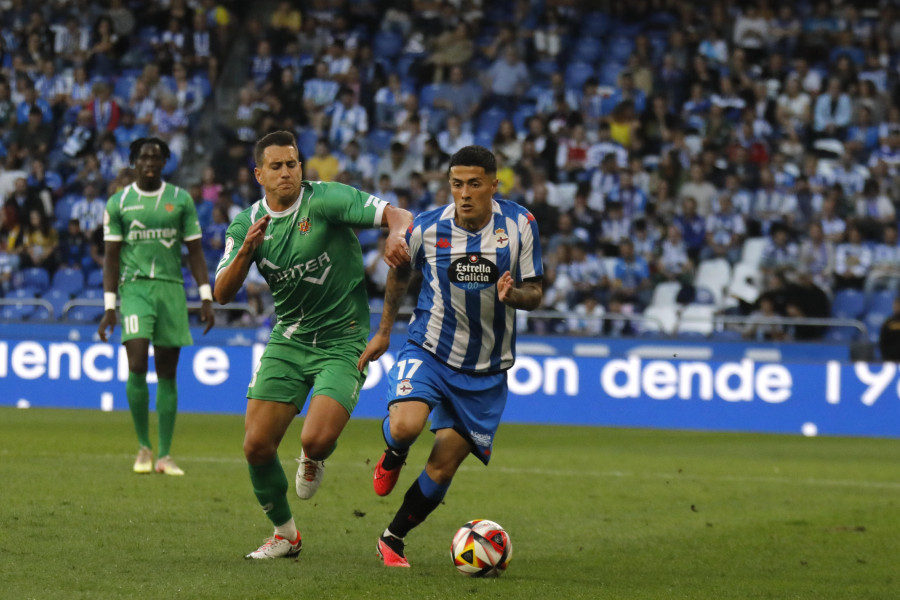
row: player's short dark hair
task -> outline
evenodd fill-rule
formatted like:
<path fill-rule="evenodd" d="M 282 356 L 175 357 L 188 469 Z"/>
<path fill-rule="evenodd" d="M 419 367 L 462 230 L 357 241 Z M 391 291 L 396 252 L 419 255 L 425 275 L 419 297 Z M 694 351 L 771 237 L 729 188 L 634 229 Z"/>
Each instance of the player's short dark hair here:
<path fill-rule="evenodd" d="M 452 155 L 450 160 L 448 169 L 457 166 L 467 166 L 482 167 L 486 174 L 496 174 L 497 170 L 496 158 L 492 152 L 486 148 L 476 145 L 470 145 L 462 148 Z"/>
<path fill-rule="evenodd" d="M 292 132 L 285 130 L 279 130 L 270 133 L 261 138 L 256 144 L 254 148 L 254 160 L 258 167 L 262 162 L 265 149 L 271 146 L 287 146 L 297 148 L 296 138 Z"/>
<path fill-rule="evenodd" d="M 159 147 L 164 161 L 168 161 L 171 155 L 171 152 L 166 142 L 157 137 L 147 137 L 145 138 L 139 138 L 133 141 L 129 147 L 129 158 L 130 164 L 134 165 L 144 145 L 149 144 L 154 144 Z"/>

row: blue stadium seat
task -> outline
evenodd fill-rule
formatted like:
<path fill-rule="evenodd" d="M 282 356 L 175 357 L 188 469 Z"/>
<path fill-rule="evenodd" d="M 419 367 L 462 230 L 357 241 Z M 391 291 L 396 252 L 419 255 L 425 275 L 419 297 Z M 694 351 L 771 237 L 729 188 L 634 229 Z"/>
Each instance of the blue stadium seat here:
<path fill-rule="evenodd" d="M 710 339 L 717 341 L 742 341 L 742 336 L 741 332 L 733 330 L 722 330 L 720 331 L 715 331 L 711 334 Z"/>
<path fill-rule="evenodd" d="M 492 139 L 499 128 L 501 122 L 505 119 L 509 118 L 509 115 L 503 110 L 495 108 L 491 108 L 483 112 L 478 119 L 477 133 L 487 133 Z"/>
<path fill-rule="evenodd" d="M 376 58 L 393 59 L 401 54 L 405 42 L 402 34 L 392 31 L 386 31 L 382 30 L 376 34 L 372 44 L 373 53 Z"/>
<path fill-rule="evenodd" d="M 98 323 L 104 314 L 104 310 L 102 306 L 75 306 L 67 313 L 67 320 L 78 323 Z"/>
<path fill-rule="evenodd" d="M 36 294 L 42 294 L 50 285 L 50 279 L 48 271 L 42 267 L 31 267 L 22 270 L 22 287 L 34 290 L 31 294 L 31 298 Z"/>
<path fill-rule="evenodd" d="M 849 289 L 845 289 L 837 292 L 835 295 L 832 307 L 832 316 L 839 318 L 855 319 L 859 317 L 865 309 L 865 297 L 863 293 L 857 290 Z"/>
<path fill-rule="evenodd" d="M 609 39 L 607 44 L 605 56 L 612 60 L 622 63 L 626 62 L 634 49 L 633 37 L 622 34 L 617 34 Z"/>
<path fill-rule="evenodd" d="M 59 320 L 63 318 L 63 310 L 65 305 L 71 298 L 70 294 L 62 290 L 54 288 L 51 288 L 40 297 L 49 302 L 53 309 L 52 320 Z"/>
<path fill-rule="evenodd" d="M 566 69 L 565 74 L 565 81 L 566 87 L 571 89 L 580 90 L 587 79 L 597 74 L 595 68 L 589 63 L 575 61 L 570 63 Z"/>
<path fill-rule="evenodd" d="M 882 313 L 888 315 L 893 314 L 893 303 L 896 293 L 891 290 L 880 290 L 882 291 L 875 292 L 868 298 L 867 309 L 869 312 Z"/>
<path fill-rule="evenodd" d="M 102 290 L 103 284 L 103 273 L 102 269 L 96 269 L 91 271 L 90 271 L 86 279 L 86 288 L 90 289 L 94 289 L 96 288 Z"/>
<path fill-rule="evenodd" d="M 212 95 L 212 87 L 207 74 L 205 73 L 198 73 L 192 77 L 192 81 L 201 92 L 204 98 L 207 99 Z"/>
<path fill-rule="evenodd" d="M 581 34 L 596 37 L 603 37 L 610 31 L 612 23 L 608 13 L 598 11 L 585 14 L 581 20 Z"/>
<path fill-rule="evenodd" d="M 884 322 L 888 317 L 890 313 L 869 312 L 864 316 L 863 320 L 868 330 L 869 337 L 869 341 L 876 343 L 878 342 L 881 328 Z"/>
<path fill-rule="evenodd" d="M 531 67 L 532 74 L 538 77 L 538 79 L 548 82 L 552 74 L 559 71 L 559 67 L 555 60 L 549 59 L 543 59 L 535 62 Z"/>
<path fill-rule="evenodd" d="M 480 131 L 475 134 L 474 139 L 474 144 L 481 146 L 488 149 L 492 149 L 493 139 L 494 136 L 487 132 Z"/>
<path fill-rule="evenodd" d="M 59 231 L 65 231 L 72 214 L 72 208 L 79 199 L 79 196 L 70 194 L 61 198 L 56 204 L 54 210 L 55 216 L 54 227 Z"/>
<path fill-rule="evenodd" d="M 582 36 L 575 41 L 571 56 L 572 60 L 588 63 L 593 63 L 600 59 L 603 52 L 603 45 L 599 38 L 590 36 Z"/>
<path fill-rule="evenodd" d="M 619 75 L 625 67 L 623 63 L 612 61 L 605 61 L 599 69 L 599 81 L 600 85 L 614 87 L 618 85 L 618 79 Z"/>
<path fill-rule="evenodd" d="M 512 116 L 513 124 L 517 132 L 521 133 L 526 132 L 528 118 L 535 114 L 535 106 L 531 104 L 521 104 L 514 112 Z"/>
<path fill-rule="evenodd" d="M 299 132 L 297 139 L 298 147 L 302 156 L 307 160 L 315 154 L 315 147 L 318 140 L 318 133 L 313 129 L 304 129 Z"/>
<path fill-rule="evenodd" d="M 367 135 L 367 150 L 380 155 L 389 149 L 393 136 L 393 132 L 387 130 L 377 129 Z"/>
<path fill-rule="evenodd" d="M 362 229 L 357 232 L 357 236 L 364 252 L 371 249 L 375 248 L 381 235 L 381 229 L 374 229 L 368 228 L 366 229 Z"/>
<path fill-rule="evenodd" d="M 16 322 L 29 320 L 35 311 L 35 306 L 30 304 L 18 304 L 16 305 L 8 305 L 0 306 L 0 320 Z"/>
<path fill-rule="evenodd" d="M 113 90 L 113 95 L 121 101 L 127 102 L 131 95 L 137 79 L 131 76 L 120 76 L 115 82 Z"/>
<path fill-rule="evenodd" d="M 58 290 L 70 297 L 81 292 L 84 287 L 84 275 L 80 269 L 68 268 L 60 268 L 54 275 L 52 281 L 52 289 Z"/>
<path fill-rule="evenodd" d="M 824 339 L 831 342 L 845 343 L 853 341 L 858 337 L 859 332 L 857 329 L 850 327 L 829 327 L 825 334 Z"/>
<path fill-rule="evenodd" d="M 422 87 L 419 96 L 419 101 L 420 107 L 427 108 L 433 107 L 434 100 L 437 98 L 440 93 L 442 85 L 438 84 L 427 84 Z"/>

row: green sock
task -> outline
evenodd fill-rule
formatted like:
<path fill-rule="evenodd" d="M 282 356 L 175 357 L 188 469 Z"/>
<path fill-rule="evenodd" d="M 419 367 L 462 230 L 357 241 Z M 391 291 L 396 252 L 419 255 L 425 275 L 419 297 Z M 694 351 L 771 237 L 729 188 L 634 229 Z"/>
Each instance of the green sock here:
<path fill-rule="evenodd" d="M 152 448 L 149 438 L 149 392 L 146 380 L 146 373 L 139 373 L 129 372 L 126 384 L 126 394 L 137 437 L 140 445 L 148 448 Z"/>
<path fill-rule="evenodd" d="M 266 515 L 275 526 L 285 523 L 292 518 L 290 507 L 287 499 L 288 481 L 280 462 L 277 456 L 269 462 L 261 465 L 249 465 L 250 478 L 253 485 L 254 492 Z"/>
<path fill-rule="evenodd" d="M 176 418 L 177 408 L 177 391 L 175 379 L 169 379 L 159 378 L 157 387 L 156 408 L 158 414 L 159 432 L 158 430 L 159 442 L 159 447 L 158 456 L 162 457 L 169 455 L 172 442 Z"/>

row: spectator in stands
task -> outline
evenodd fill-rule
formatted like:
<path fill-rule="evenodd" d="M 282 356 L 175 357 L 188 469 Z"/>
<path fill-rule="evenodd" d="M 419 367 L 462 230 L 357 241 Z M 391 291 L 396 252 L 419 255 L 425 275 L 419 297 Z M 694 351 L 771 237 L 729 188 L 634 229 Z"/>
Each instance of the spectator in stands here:
<path fill-rule="evenodd" d="M 619 252 L 619 246 L 622 241 L 630 237 L 631 221 L 624 213 L 624 209 L 621 203 L 611 201 L 607 203 L 605 212 L 601 222 L 599 235 L 598 244 L 604 256 L 613 257 L 618 256 Z"/>
<path fill-rule="evenodd" d="M 715 186 L 707 180 L 706 176 L 700 163 L 693 163 L 690 168 L 690 179 L 681 186 L 678 191 L 679 201 L 682 206 L 682 213 L 684 203 L 686 198 L 691 198 L 695 201 L 697 208 L 697 214 L 702 217 L 708 216 L 712 211 L 713 201 L 717 194 Z"/>
<path fill-rule="evenodd" d="M 385 240 L 385 236 L 379 236 L 376 247 L 366 252 L 363 258 L 367 290 L 370 298 L 383 298 L 389 272 L 389 268 L 384 261 Z"/>
<path fill-rule="evenodd" d="M 620 256 L 616 260 L 613 271 L 610 275 L 610 290 L 613 297 L 625 304 L 632 305 L 639 311 L 649 304 L 652 291 L 652 282 L 650 275 L 649 267 L 644 258 L 636 254 L 634 243 L 631 239 L 624 239 L 620 245 Z"/>
<path fill-rule="evenodd" d="M 463 65 L 451 67 L 448 81 L 441 86 L 433 104 L 435 108 L 459 115 L 463 122 L 468 122 L 473 119 L 480 104 L 480 94 L 477 88 L 466 78 Z"/>
<path fill-rule="evenodd" d="M 864 289 L 867 294 L 880 289 L 887 289 L 900 291 L 900 245 L 898 245 L 898 229 L 896 223 L 888 223 L 883 226 L 881 243 L 876 244 L 872 250 L 872 263 L 871 268 L 865 280 Z"/>
<path fill-rule="evenodd" d="M 43 121 L 41 110 L 36 106 L 31 108 L 26 121 L 17 125 L 9 137 L 8 142 L 9 146 L 8 159 L 13 164 L 19 164 L 30 159 L 46 157 L 53 143 L 53 130 L 51 126 Z"/>
<path fill-rule="evenodd" d="M 403 188 L 408 187 L 410 175 L 415 171 L 419 171 L 420 167 L 416 163 L 416 159 L 409 154 L 405 146 L 399 142 L 391 142 L 389 154 L 381 159 L 378 163 L 375 175 L 379 178 L 384 174 L 389 174 L 394 186 L 398 188 Z"/>
<path fill-rule="evenodd" d="M 810 273 L 815 284 L 824 289 L 831 289 L 833 282 L 833 274 L 835 261 L 834 250 L 834 244 L 827 240 L 820 222 L 814 221 L 809 224 L 808 238 L 803 240 L 800 246 L 798 268 Z"/>
<path fill-rule="evenodd" d="M 167 92 L 160 96 L 159 105 L 154 112 L 150 125 L 150 133 L 166 142 L 176 161 L 184 156 L 188 141 L 187 135 L 189 123 L 184 111 L 179 108 L 177 98 L 174 94 Z"/>
<path fill-rule="evenodd" d="M 865 181 L 862 193 L 857 196 L 855 202 L 855 215 L 859 222 L 874 225 L 886 225 L 896 222 L 896 212 L 893 204 L 889 198 L 880 192 L 878 182 L 874 179 L 870 178 Z"/>
<path fill-rule="evenodd" d="M 502 58 L 497 59 L 485 72 L 483 78 L 483 88 L 488 91 L 484 104 L 485 108 L 498 108 L 509 113 L 514 109 L 517 99 L 526 88 L 529 83 L 530 74 L 527 66 L 520 58 L 518 52 L 514 45 L 508 45 L 503 51 Z"/>
<path fill-rule="evenodd" d="M 776 223 L 770 230 L 770 236 L 760 258 L 760 269 L 765 275 L 777 271 L 793 270 L 797 267 L 799 256 L 799 249 L 796 243 L 791 240 L 789 227 L 781 223 Z"/>
<path fill-rule="evenodd" d="M 68 222 L 66 231 L 62 234 L 59 245 L 60 253 L 60 266 L 65 267 L 81 269 L 90 267 L 91 263 L 89 245 L 87 236 L 82 230 L 80 225 L 78 219 L 72 218 Z"/>
<path fill-rule="evenodd" d="M 813 123 L 814 134 L 821 138 L 836 138 L 841 140 L 845 138 L 847 129 L 851 122 L 852 114 L 852 107 L 849 95 L 842 90 L 840 80 L 836 78 L 830 78 L 826 92 L 817 98 L 814 106 Z"/>
<path fill-rule="evenodd" d="M 755 195 L 751 212 L 751 218 L 757 223 L 762 234 L 767 236 L 775 223 L 790 226 L 792 217 L 796 209 L 796 198 L 792 195 L 786 193 L 776 187 L 774 175 L 767 168 L 760 172 L 760 186 Z"/>
<path fill-rule="evenodd" d="M 797 269 L 797 282 L 788 287 L 788 291 L 785 309 L 787 317 L 795 319 L 823 319 L 831 317 L 831 303 L 825 291 L 815 284 L 812 273 L 805 269 Z M 824 326 L 795 324 L 788 327 L 789 337 L 798 341 L 806 341 L 823 338 L 826 330 Z"/>
<path fill-rule="evenodd" d="M 56 269 L 59 263 L 58 251 L 59 239 L 57 231 L 52 227 L 50 218 L 39 210 L 30 210 L 27 220 L 22 228 L 22 244 L 20 252 L 20 264 L 22 269 L 34 267 L 42 267 L 52 274 Z"/>
<path fill-rule="evenodd" d="M 99 195 L 99 190 L 97 184 L 93 183 L 89 183 L 84 186 L 83 194 L 72 206 L 70 217 L 79 221 L 80 229 L 85 232 L 91 232 L 103 223 L 106 205 L 106 200 Z"/>
<path fill-rule="evenodd" d="M 328 111 L 330 120 L 328 139 L 335 148 L 343 148 L 349 141 L 362 139 L 368 131 L 368 118 L 366 112 L 356 101 L 354 91 L 347 87 L 342 87 L 338 93 L 337 99 Z"/>
<path fill-rule="evenodd" d="M 332 152 L 331 147 L 328 141 L 324 139 L 319 139 L 316 143 L 314 156 L 309 158 L 304 165 L 308 173 L 308 177 L 312 180 L 325 181 L 334 181 L 340 169 L 339 161 L 336 155 Z"/>
<path fill-rule="evenodd" d="M 560 181 L 576 182 L 582 179 L 587 175 L 588 164 L 588 153 L 592 145 L 587 137 L 586 130 L 582 124 L 575 124 L 568 135 L 563 135 L 559 142 L 556 159 L 557 173 Z"/>
<path fill-rule="evenodd" d="M 395 72 L 388 75 L 386 84 L 378 90 L 375 95 L 375 122 L 377 127 L 381 129 L 394 130 L 397 125 L 397 116 L 401 109 L 407 96 L 411 95 L 411 92 L 403 87 L 399 76 Z"/>
<path fill-rule="evenodd" d="M 706 220 L 697 213 L 697 206 L 696 202 L 693 198 L 688 196 L 683 199 L 682 204 L 682 212 L 673 219 L 673 223 L 681 229 L 682 235 L 688 254 L 692 261 L 697 262 L 706 240 Z"/>
<path fill-rule="evenodd" d="M 608 193 L 608 201 L 613 202 L 619 202 L 622 206 L 625 217 L 631 220 L 638 218 L 644 215 L 647 209 L 648 201 L 646 193 L 634 184 L 634 178 L 630 168 L 624 168 L 619 173 L 619 184 Z"/>
<path fill-rule="evenodd" d="M 746 226 L 743 215 L 734 210 L 731 192 L 723 192 L 718 198 L 715 211 L 706 218 L 705 227 L 706 246 L 701 250 L 700 259 L 724 258 L 734 265 L 740 258 L 743 243 L 746 233 Z"/>
<path fill-rule="evenodd" d="M 448 79 L 449 73 L 453 69 L 468 64 L 474 55 L 475 47 L 470 25 L 464 20 L 459 20 L 455 25 L 447 24 L 444 32 L 433 38 L 429 46 L 429 53 L 422 66 L 422 71 L 419 76 L 419 80 L 423 82 L 433 81 L 435 83 L 440 83 Z"/>
<path fill-rule="evenodd" d="M 892 307 L 893 311 L 891 315 L 883 323 L 879 333 L 879 350 L 883 361 L 900 362 L 900 296 L 894 299 Z"/>
<path fill-rule="evenodd" d="M 463 129 L 463 122 L 461 117 L 456 114 L 450 114 L 447 119 L 445 129 L 438 134 L 437 139 L 441 149 L 445 153 L 451 155 L 463 147 L 474 144 L 474 138 L 471 133 Z"/>
<path fill-rule="evenodd" d="M 775 309 L 775 305 L 772 295 L 763 294 L 758 301 L 758 309 L 751 314 L 742 333 L 743 339 L 759 341 L 785 341 L 787 337 L 784 326 L 777 321 L 780 316 Z"/>
<path fill-rule="evenodd" d="M 570 273 L 572 262 L 572 246 L 563 244 L 557 247 L 554 254 L 548 254 L 548 263 L 545 267 L 545 291 L 542 303 L 544 307 L 553 310 L 564 311 L 568 309 L 567 300 L 574 288 Z"/>
<path fill-rule="evenodd" d="M 872 253 L 869 247 L 864 244 L 859 228 L 855 223 L 851 223 L 846 229 L 846 241 L 837 245 L 835 252 L 835 290 L 848 288 L 862 290 L 865 279 L 872 265 Z"/>
<path fill-rule="evenodd" d="M 692 264 L 688 255 L 686 246 L 682 238 L 681 229 L 675 224 L 668 226 L 665 239 L 661 243 L 659 255 L 656 265 L 657 279 L 664 281 L 676 281 L 689 284 L 692 270 Z"/>
<path fill-rule="evenodd" d="M 820 216 L 820 220 L 826 240 L 834 244 L 838 244 L 843 241 L 847 225 L 846 221 L 838 214 L 838 202 L 841 196 L 841 192 L 840 188 L 836 186 L 828 190 L 822 202 L 822 210 Z"/>

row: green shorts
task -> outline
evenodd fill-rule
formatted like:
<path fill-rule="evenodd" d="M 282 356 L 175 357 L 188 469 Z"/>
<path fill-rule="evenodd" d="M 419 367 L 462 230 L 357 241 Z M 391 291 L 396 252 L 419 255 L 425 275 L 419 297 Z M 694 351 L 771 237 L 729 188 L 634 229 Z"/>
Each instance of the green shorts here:
<path fill-rule="evenodd" d="M 155 346 L 172 347 L 179 347 L 192 345 L 185 294 L 183 285 L 175 282 L 139 279 L 121 284 L 119 290 L 121 297 L 121 329 L 123 342 L 133 339 L 149 339 Z"/>
<path fill-rule="evenodd" d="M 247 398 L 260 400 L 293 403 L 301 412 L 311 389 L 315 395 L 328 396 L 341 404 L 351 415 L 358 401 L 360 390 L 366 378 L 366 372 L 360 372 L 357 368 L 357 362 L 366 345 L 366 341 L 361 339 L 337 341 L 317 346 L 297 344 L 295 349 L 287 351 L 286 344 L 269 344 L 266 348 L 248 387 Z"/>

